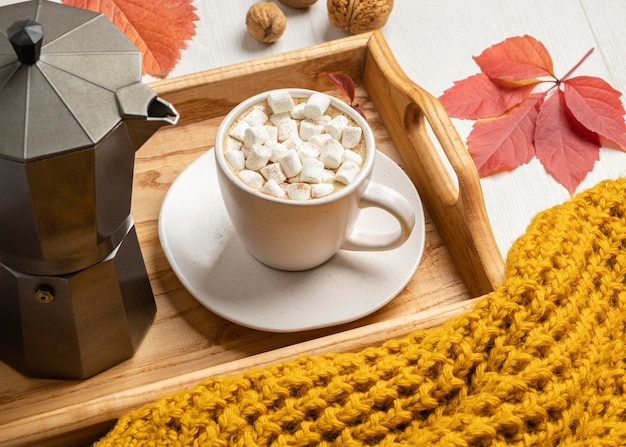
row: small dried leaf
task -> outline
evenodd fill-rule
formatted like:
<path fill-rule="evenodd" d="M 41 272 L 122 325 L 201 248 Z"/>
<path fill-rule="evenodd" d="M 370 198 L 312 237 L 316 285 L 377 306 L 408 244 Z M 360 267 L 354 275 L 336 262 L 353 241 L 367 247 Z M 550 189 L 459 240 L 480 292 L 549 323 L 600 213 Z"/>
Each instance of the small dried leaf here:
<path fill-rule="evenodd" d="M 365 119 L 367 119 L 365 114 L 359 106 L 359 104 L 354 104 L 355 94 L 355 87 L 354 83 L 352 79 L 349 75 L 341 73 L 323 73 L 332 83 L 348 97 L 350 102 L 350 106 Z"/>
<path fill-rule="evenodd" d="M 352 78 L 348 75 L 341 73 L 324 73 L 325 76 L 339 89 L 349 98 L 351 105 L 355 98 L 355 86 Z"/>

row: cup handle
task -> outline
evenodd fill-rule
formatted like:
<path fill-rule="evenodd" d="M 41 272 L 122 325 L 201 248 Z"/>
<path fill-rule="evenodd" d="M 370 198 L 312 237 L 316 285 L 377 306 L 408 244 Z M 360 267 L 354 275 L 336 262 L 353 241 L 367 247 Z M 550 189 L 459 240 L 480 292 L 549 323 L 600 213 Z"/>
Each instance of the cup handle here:
<path fill-rule="evenodd" d="M 415 224 L 415 214 L 413 208 L 405 197 L 395 190 L 387 186 L 370 181 L 359 201 L 359 208 L 376 207 L 380 208 L 393 215 L 401 226 L 395 231 L 384 232 L 380 231 L 353 229 L 341 247 L 346 250 L 363 251 L 380 251 L 393 249 L 399 247 L 408 239 Z"/>

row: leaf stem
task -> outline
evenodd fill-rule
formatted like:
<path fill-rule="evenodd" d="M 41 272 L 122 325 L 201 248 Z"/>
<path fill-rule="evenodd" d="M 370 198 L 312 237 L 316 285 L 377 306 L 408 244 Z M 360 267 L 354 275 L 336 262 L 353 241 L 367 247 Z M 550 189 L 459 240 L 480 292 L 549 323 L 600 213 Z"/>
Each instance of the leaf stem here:
<path fill-rule="evenodd" d="M 553 90 L 558 88 L 559 84 L 560 81 L 558 81 L 548 89 L 545 92 L 546 95 L 552 91 Z"/>
<path fill-rule="evenodd" d="M 590 48 L 575 66 L 571 69 L 559 80 L 558 81 L 559 83 L 569 78 L 575 71 L 591 54 L 594 50 L 593 46 L 591 49 Z"/>

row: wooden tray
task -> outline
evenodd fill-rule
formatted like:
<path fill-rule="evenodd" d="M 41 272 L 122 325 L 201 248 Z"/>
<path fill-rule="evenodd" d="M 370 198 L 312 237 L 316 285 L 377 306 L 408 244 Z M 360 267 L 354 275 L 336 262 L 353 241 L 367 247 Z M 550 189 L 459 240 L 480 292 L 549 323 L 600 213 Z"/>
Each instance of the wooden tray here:
<path fill-rule="evenodd" d="M 491 291 L 502 279 L 503 264 L 489 226 L 474 166 L 452 124 L 437 101 L 405 77 L 398 66 L 380 32 L 348 38 L 280 55 L 155 83 L 150 86 L 176 107 L 182 116 L 179 125 L 161 130 L 137 152 L 133 198 L 133 213 L 141 246 L 159 309 L 154 323 L 134 358 L 84 381 L 63 381 L 26 378 L 0 362 L 0 446 L 85 445 L 105 433 L 122 413 L 147 403 L 169 392 L 194 385 L 206 377 L 231 374 L 308 354 L 354 350 L 422 328 L 432 327 L 467 309 L 475 297 Z M 375 131 L 378 148 L 405 169 L 416 185 L 427 210 L 426 245 L 421 265 L 405 289 L 383 309 L 358 321 L 330 328 L 287 334 L 266 333 L 238 326 L 218 317 L 199 304 L 180 284 L 167 262 L 158 240 L 157 221 L 162 201 L 173 180 L 189 164 L 212 146 L 217 126 L 224 115 L 241 100 L 264 90 L 283 87 L 304 87 L 341 95 L 322 73 L 339 72 L 351 75 L 357 84 L 357 100 Z M 440 157 L 444 152 L 458 178 L 458 189 Z M 433 143 L 428 135 L 434 134 L 439 143 Z"/>

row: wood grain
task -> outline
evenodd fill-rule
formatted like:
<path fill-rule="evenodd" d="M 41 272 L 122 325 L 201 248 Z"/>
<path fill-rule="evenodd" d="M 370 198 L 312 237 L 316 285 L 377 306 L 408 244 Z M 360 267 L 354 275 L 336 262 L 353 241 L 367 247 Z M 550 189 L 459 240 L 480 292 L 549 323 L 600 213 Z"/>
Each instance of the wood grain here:
<path fill-rule="evenodd" d="M 364 82 L 406 165 L 407 171 L 420 193 L 431 216 L 472 296 L 479 296 L 493 291 L 503 280 L 504 264 L 496 243 L 486 211 L 478 174 L 469 153 L 447 114 L 437 99 L 408 79 L 399 67 L 381 34 L 374 33 L 370 41 Z M 456 184 L 452 181 L 436 144 L 441 147 L 456 176 Z M 429 131 L 434 135 L 435 143 Z"/>
<path fill-rule="evenodd" d="M 321 90 L 340 95 L 318 70 L 344 71 L 346 59 L 355 79 L 364 81 L 357 89 L 357 100 L 365 111 L 376 135 L 378 148 L 404 167 L 403 158 L 398 150 L 399 135 L 391 136 L 379 112 L 368 92 L 373 88 L 387 90 L 384 78 L 367 81 L 370 72 L 365 69 L 370 35 L 330 43 L 275 57 L 156 83 L 151 86 L 180 111 L 182 118 L 179 125 L 161 130 L 137 152 L 136 159 L 132 210 L 142 251 L 157 302 L 157 315 L 154 323 L 134 357 L 87 380 L 64 381 L 27 378 L 0 363 L 0 446 L 40 445 L 83 445 L 103 434 L 122 413 L 152 401 L 165 393 L 195 384 L 207 377 L 238 373 L 249 368 L 286 360 L 305 354 L 354 350 L 439 324 L 471 305 L 470 294 L 443 241 L 427 214 L 425 250 L 420 267 L 403 291 L 384 308 L 365 318 L 335 327 L 288 334 L 278 334 L 247 329 L 220 318 L 199 304 L 182 286 L 170 268 L 159 243 L 157 225 L 161 203 L 172 181 L 194 160 L 212 146 L 217 126 L 227 109 L 245 97 L 267 88 L 290 85 Z"/>

